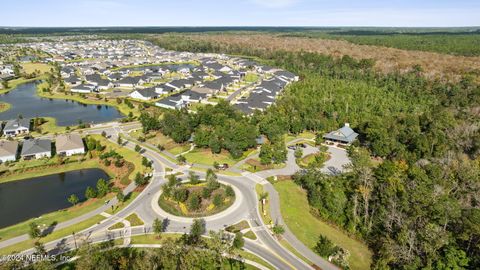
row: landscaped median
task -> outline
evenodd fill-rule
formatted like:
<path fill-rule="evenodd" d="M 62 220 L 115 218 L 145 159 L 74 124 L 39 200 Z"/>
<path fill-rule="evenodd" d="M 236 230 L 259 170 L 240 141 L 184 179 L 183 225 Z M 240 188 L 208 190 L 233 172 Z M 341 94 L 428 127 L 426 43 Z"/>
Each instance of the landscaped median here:
<path fill-rule="evenodd" d="M 173 215 L 183 217 L 203 217 L 213 215 L 223 211 L 231 206 L 235 200 L 235 193 L 231 187 L 220 183 L 216 180 L 216 175 L 215 179 L 211 179 L 204 182 L 197 179 L 188 183 L 177 183 L 177 180 L 170 180 L 168 184 L 163 187 L 163 191 L 158 201 L 159 206 L 165 211 Z M 191 178 L 195 178 L 195 176 L 191 176 Z M 170 176 L 171 178 L 175 176 Z"/>
<path fill-rule="evenodd" d="M 340 230 L 324 222 L 312 215 L 308 209 L 310 209 L 307 199 L 306 192 L 292 181 L 279 181 L 273 185 L 279 194 L 280 200 L 280 206 L 283 219 L 288 227 L 299 240 L 311 249 L 316 245 L 320 235 L 325 236 L 335 244 L 350 252 L 348 260 L 349 264 L 352 269 L 370 269 L 372 253 L 366 245 L 350 237 Z M 304 209 L 301 211 L 298 209 Z"/>

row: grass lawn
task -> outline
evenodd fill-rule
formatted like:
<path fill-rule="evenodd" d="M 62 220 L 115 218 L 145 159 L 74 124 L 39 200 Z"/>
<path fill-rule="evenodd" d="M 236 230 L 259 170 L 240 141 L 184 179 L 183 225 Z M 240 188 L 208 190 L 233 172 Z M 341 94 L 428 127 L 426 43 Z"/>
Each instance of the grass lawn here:
<path fill-rule="evenodd" d="M 267 262 L 261 258 L 251 253 L 244 250 L 241 250 L 237 252 L 242 258 L 255 262 L 268 268 L 269 269 L 274 270 L 275 268 Z M 248 267 L 249 265 L 247 264 L 246 266 Z M 225 268 L 228 269 L 230 268 Z M 257 268 L 252 268 L 255 269 Z"/>
<path fill-rule="evenodd" d="M 41 73 L 39 74 L 43 74 L 50 71 L 53 67 L 50 65 L 43 63 L 22 63 L 21 65 L 24 72 L 28 74 L 34 73 L 34 72 L 38 70 Z"/>
<path fill-rule="evenodd" d="M 169 239 L 177 240 L 178 239 L 182 236 L 182 234 L 174 233 L 162 233 L 159 238 L 156 234 L 151 234 L 132 236 L 131 239 L 131 244 L 161 244 L 164 240 Z"/>
<path fill-rule="evenodd" d="M 259 77 L 257 74 L 253 73 L 247 73 L 245 77 L 245 81 L 249 83 L 255 82 L 258 81 Z"/>
<path fill-rule="evenodd" d="M 319 235 L 324 235 L 337 245 L 349 251 L 351 254 L 348 261 L 352 269 L 370 269 L 371 259 L 372 254 L 366 245 L 356 240 L 351 238 L 342 231 L 316 218 L 307 211 L 309 207 L 305 191 L 300 187 L 291 181 L 281 181 L 274 184 L 274 185 L 280 196 L 280 204 L 282 215 L 287 225 L 297 238 L 310 248 L 314 248 Z M 298 210 L 303 208 L 303 212 Z"/>
<path fill-rule="evenodd" d="M 42 117 L 42 118 L 47 121 L 41 125 L 40 124 L 41 133 L 36 132 L 38 131 L 33 131 L 32 134 L 34 136 L 38 134 L 39 135 L 54 134 L 65 133 L 66 131 L 66 126 L 57 126 L 56 121 L 57 123 L 56 118 L 50 117 Z"/>
<path fill-rule="evenodd" d="M 40 242 L 45 243 L 67 236 L 71 235 L 73 232 L 77 233 L 90 227 L 100 222 L 105 219 L 103 216 L 98 215 L 79 223 L 63 229 L 54 232 L 40 239 Z M 33 247 L 36 240 L 32 239 L 27 240 L 14 245 L 4 248 L 0 250 L 0 255 L 10 254 L 22 251 Z"/>
<path fill-rule="evenodd" d="M 10 109 L 11 108 L 11 104 L 4 102 L 0 102 L 0 113 L 4 112 Z"/>
<path fill-rule="evenodd" d="M 147 142 L 155 146 L 162 145 L 165 149 L 167 151 L 173 154 L 173 155 L 177 155 L 184 152 L 189 150 L 190 148 L 190 144 L 181 144 L 175 143 L 172 139 L 167 136 L 164 135 L 160 132 L 152 132 L 148 134 L 145 135 L 141 130 L 136 130 L 138 131 L 131 132 L 130 134 L 133 138 L 137 139 L 141 137 L 146 137 L 146 142 Z"/>
<path fill-rule="evenodd" d="M 54 223 L 61 223 L 80 216 L 87 213 L 92 211 L 104 205 L 105 201 L 113 198 L 114 194 L 110 194 L 105 197 L 106 198 L 90 200 L 67 209 L 61 210 L 46 214 L 38 218 L 33 218 L 24 222 L 4 228 L 0 229 L 0 241 L 2 241 L 28 233 L 29 229 L 29 223 L 34 222 L 41 226 L 43 225 L 48 226 Z"/>
<path fill-rule="evenodd" d="M 231 166 L 243 159 L 252 154 L 257 149 L 250 149 L 244 152 L 240 158 L 236 159 L 233 158 L 227 150 L 223 150 L 218 154 L 213 154 L 209 148 L 196 148 L 183 156 L 187 159 L 187 162 L 212 166 L 215 161 L 221 164 L 225 163 Z"/>
<path fill-rule="evenodd" d="M 132 227 L 135 226 L 139 226 L 144 225 L 144 224 L 143 220 L 140 219 L 136 213 L 133 213 L 131 214 L 125 218 L 126 220 L 130 222 L 130 226 Z"/>
<path fill-rule="evenodd" d="M 256 234 L 252 231 L 250 230 L 246 232 L 243 236 L 252 240 L 256 240 L 257 238 Z"/>
<path fill-rule="evenodd" d="M 272 223 L 272 219 L 270 215 L 270 211 L 269 198 L 267 197 L 265 205 L 264 204 L 263 206 L 261 201 L 259 201 L 259 208 L 260 214 L 264 223 L 267 225 L 273 224 Z M 259 197 L 264 192 L 263 185 L 259 184 L 256 184 L 255 189 L 258 196 Z M 264 211 L 264 213 L 262 213 L 262 208 Z"/>
<path fill-rule="evenodd" d="M 311 132 L 307 131 L 305 131 L 297 135 L 295 135 L 289 134 L 285 135 L 285 142 L 287 143 L 293 140 L 298 139 L 315 139 L 315 134 Z"/>
<path fill-rule="evenodd" d="M 228 226 L 225 230 L 229 232 L 231 232 L 235 233 L 245 229 L 250 228 L 250 227 L 247 221 L 245 220 L 242 221 L 236 224 Z"/>
<path fill-rule="evenodd" d="M 278 169 L 284 168 L 286 165 L 285 163 L 277 164 L 267 164 L 265 165 L 260 162 L 259 158 L 252 158 L 247 160 L 244 164 L 242 164 L 240 168 L 247 171 L 252 172 L 256 172 L 265 170 Z"/>
<path fill-rule="evenodd" d="M 125 197 L 125 201 L 122 203 L 116 205 L 113 210 L 113 212 L 111 208 L 107 209 L 109 210 L 103 211 L 111 215 L 120 211 L 131 203 L 140 193 L 141 192 L 134 191 L 130 193 Z"/>
<path fill-rule="evenodd" d="M 120 222 L 119 222 L 117 223 L 116 223 L 108 228 L 108 230 L 113 230 L 120 229 L 125 227 L 124 223 Z"/>

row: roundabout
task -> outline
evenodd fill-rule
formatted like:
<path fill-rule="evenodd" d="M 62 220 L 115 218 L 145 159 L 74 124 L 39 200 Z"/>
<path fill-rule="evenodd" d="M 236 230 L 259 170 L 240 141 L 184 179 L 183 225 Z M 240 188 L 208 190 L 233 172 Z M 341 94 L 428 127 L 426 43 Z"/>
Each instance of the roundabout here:
<path fill-rule="evenodd" d="M 238 212 L 237 212 L 243 203 L 243 198 L 242 194 L 239 189 L 235 185 L 219 180 L 218 182 L 220 183 L 222 188 L 227 187 L 231 187 L 235 195 L 230 197 L 230 201 L 225 203 L 222 207 L 217 207 L 218 211 L 214 211 L 212 208 L 211 211 L 206 211 L 203 213 L 198 213 L 194 216 L 187 216 L 179 214 L 180 213 L 175 214 L 171 211 L 165 209 L 160 206 L 161 202 L 168 202 L 172 204 L 174 203 L 172 201 L 165 198 L 162 190 L 159 190 L 153 197 L 151 201 L 151 206 L 152 208 L 158 216 L 169 219 L 171 221 L 176 221 L 182 223 L 190 223 L 196 218 L 201 218 L 206 221 L 210 221 L 222 219 L 230 219 L 234 220 L 239 218 Z M 213 205 L 213 202 L 208 206 Z"/>

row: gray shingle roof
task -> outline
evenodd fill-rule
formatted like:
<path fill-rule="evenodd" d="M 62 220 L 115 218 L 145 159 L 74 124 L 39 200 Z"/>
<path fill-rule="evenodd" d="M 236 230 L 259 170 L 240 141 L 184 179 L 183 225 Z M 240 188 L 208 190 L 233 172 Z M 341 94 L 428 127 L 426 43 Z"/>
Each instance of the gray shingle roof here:
<path fill-rule="evenodd" d="M 49 152 L 51 151 L 51 147 L 52 141 L 48 139 L 30 139 L 24 141 L 21 153 L 21 156 L 25 156 L 38 154 L 40 153 Z"/>

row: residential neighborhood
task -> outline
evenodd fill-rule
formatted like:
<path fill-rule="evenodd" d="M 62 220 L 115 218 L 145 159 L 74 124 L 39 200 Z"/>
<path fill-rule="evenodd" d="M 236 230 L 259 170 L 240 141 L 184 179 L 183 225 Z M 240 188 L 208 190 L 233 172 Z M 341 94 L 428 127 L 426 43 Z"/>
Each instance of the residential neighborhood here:
<path fill-rule="evenodd" d="M 80 94 L 97 94 L 107 97 L 123 97 L 150 103 L 166 109 L 194 109 L 192 104 L 215 104 L 223 98 L 247 115 L 256 110 L 264 110 L 272 104 L 285 87 L 299 79 L 294 73 L 263 65 L 252 61 L 220 54 L 180 52 L 165 50 L 146 41 L 132 40 L 85 40 L 76 41 L 21 43 L 15 47 L 44 52 L 48 56 L 36 61 L 60 66 L 60 73 L 68 92 Z M 1 66 L 0 73 L 6 75 L 1 79 L 6 80 L 14 75 L 12 65 Z"/>

